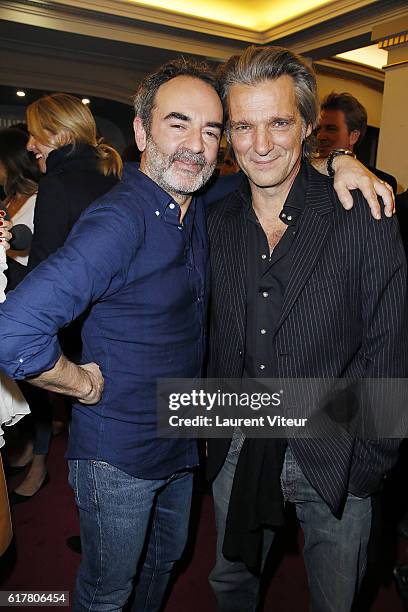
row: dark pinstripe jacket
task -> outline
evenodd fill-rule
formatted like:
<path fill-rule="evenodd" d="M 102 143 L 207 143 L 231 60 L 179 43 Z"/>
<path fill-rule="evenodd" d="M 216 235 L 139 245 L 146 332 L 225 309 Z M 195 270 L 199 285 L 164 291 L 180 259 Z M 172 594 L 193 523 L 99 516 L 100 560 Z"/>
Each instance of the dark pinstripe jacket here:
<path fill-rule="evenodd" d="M 321 175 L 308 164 L 308 185 L 305 210 L 296 240 L 293 263 L 279 321 L 272 340 L 279 362 L 279 378 L 362 378 L 405 377 L 407 373 L 406 314 L 406 264 L 396 219 L 374 220 L 359 191 L 353 192 L 354 208 L 346 212 L 338 201 L 330 179 Z M 237 378 L 242 377 L 244 358 L 246 309 L 246 225 L 244 200 L 238 190 L 210 207 L 208 217 L 211 263 L 210 333 L 208 377 Z M 395 461 L 398 441 L 361 441 L 346 437 L 333 439 L 293 439 L 289 441 L 294 454 L 304 473 L 335 513 L 340 509 L 348 490 L 359 495 L 367 495 L 377 488 L 383 475 Z M 208 440 L 208 474 L 213 478 L 222 465 L 229 446 L 229 440 Z"/>

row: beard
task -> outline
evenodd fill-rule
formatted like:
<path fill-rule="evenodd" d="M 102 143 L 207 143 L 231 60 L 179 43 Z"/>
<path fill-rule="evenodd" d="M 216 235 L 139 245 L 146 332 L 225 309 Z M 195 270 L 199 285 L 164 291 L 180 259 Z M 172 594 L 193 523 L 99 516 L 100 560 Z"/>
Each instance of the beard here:
<path fill-rule="evenodd" d="M 212 163 L 208 163 L 203 153 L 195 153 L 184 147 L 179 148 L 177 151 L 169 155 L 164 153 L 150 135 L 147 140 L 145 152 L 145 165 L 148 176 L 153 180 L 165 191 L 170 194 L 188 195 L 197 191 L 207 183 L 211 176 L 216 166 L 216 160 Z M 178 161 L 194 165 L 191 169 L 176 167 L 174 163 Z"/>

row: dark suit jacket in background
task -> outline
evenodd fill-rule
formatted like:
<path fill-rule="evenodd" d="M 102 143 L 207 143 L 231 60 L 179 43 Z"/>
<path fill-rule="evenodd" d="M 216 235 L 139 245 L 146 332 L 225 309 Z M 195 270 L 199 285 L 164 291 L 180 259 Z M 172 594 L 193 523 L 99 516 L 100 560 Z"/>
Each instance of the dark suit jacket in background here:
<path fill-rule="evenodd" d="M 354 208 L 346 212 L 337 199 L 331 180 L 308 166 L 308 185 L 305 208 L 296 240 L 293 263 L 280 318 L 272 340 L 278 358 L 280 378 L 362 378 L 403 377 L 407 374 L 406 313 L 406 264 L 396 219 L 374 220 L 367 205 L 359 191 L 353 192 Z M 246 303 L 246 248 L 247 234 L 244 202 L 238 191 L 211 206 L 208 215 L 211 264 L 211 298 L 208 376 L 215 378 L 241 378 L 243 371 L 245 343 Z M 337 439 L 291 439 L 289 443 L 297 461 L 311 483 L 329 505 L 334 513 L 338 512 L 349 490 L 358 495 L 368 495 L 377 488 L 384 474 L 395 461 L 399 441 L 364 441 L 345 436 Z M 213 478 L 222 466 L 230 440 L 208 440 L 208 475 Z"/>
<path fill-rule="evenodd" d="M 396 204 L 396 212 L 399 223 L 401 235 L 405 251 L 407 257 L 408 259 L 408 190 L 396 196 Z"/>
<path fill-rule="evenodd" d="M 395 196 L 397 193 L 397 188 L 398 186 L 396 178 L 394 176 L 387 173 L 383 171 L 371 166 L 367 166 L 368 169 L 380 179 L 388 183 L 391 187 Z"/>

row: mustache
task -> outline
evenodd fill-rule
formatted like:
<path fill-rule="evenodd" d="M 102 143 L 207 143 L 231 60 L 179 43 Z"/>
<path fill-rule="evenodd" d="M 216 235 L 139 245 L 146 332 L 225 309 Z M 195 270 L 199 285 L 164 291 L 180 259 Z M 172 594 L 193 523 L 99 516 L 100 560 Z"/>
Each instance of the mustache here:
<path fill-rule="evenodd" d="M 204 154 L 200 153 L 195 153 L 190 150 L 186 148 L 182 148 L 175 152 L 171 157 L 171 163 L 178 161 L 199 165 L 203 167 L 207 164 Z"/>

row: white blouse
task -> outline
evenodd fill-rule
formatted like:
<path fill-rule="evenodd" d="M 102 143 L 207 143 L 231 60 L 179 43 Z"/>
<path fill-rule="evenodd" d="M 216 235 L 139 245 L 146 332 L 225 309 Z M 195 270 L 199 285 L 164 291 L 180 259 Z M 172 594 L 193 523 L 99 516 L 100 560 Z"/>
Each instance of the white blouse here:
<path fill-rule="evenodd" d="M 23 205 L 15 214 L 12 218 L 13 225 L 23 224 L 29 227 L 32 233 L 34 228 L 34 211 L 37 194 L 37 192 L 27 199 Z M 29 249 L 22 251 L 23 250 L 15 251 L 9 248 L 7 255 L 26 267 L 28 263 Z"/>
<path fill-rule="evenodd" d="M 4 440 L 3 436 L 4 432 L 2 426 L 10 426 L 18 422 L 24 416 L 30 412 L 28 405 L 15 381 L 9 378 L 0 371 L 0 449 L 4 444 Z M 5 290 L 7 282 L 4 272 L 7 267 L 5 250 L 0 246 L 0 302 L 5 301 Z"/>

